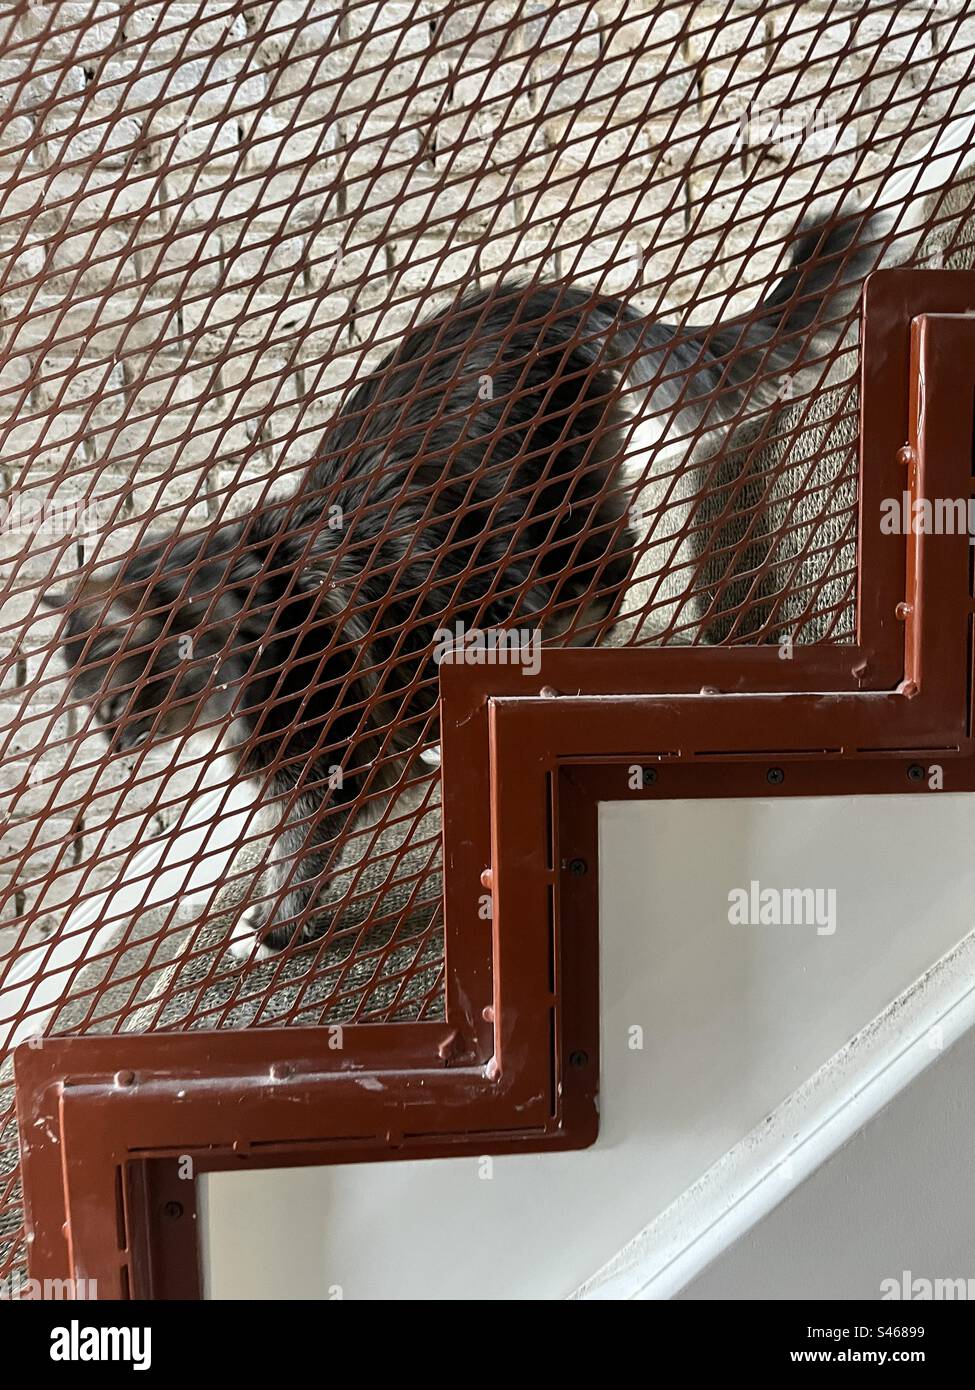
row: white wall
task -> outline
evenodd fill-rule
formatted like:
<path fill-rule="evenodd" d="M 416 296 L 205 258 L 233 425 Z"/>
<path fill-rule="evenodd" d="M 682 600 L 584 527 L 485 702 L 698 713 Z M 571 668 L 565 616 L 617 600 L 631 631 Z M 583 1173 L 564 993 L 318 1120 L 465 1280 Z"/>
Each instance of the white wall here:
<path fill-rule="evenodd" d="M 904 1290 L 904 1271 L 911 1271 L 908 1288 L 917 1280 L 966 1280 L 968 1297 L 975 1297 L 975 1197 L 972 1192 L 975 1163 L 975 1034 L 970 1032 L 941 1057 L 763 1221 L 687 1287 L 681 1297 L 691 1300 L 876 1299 L 893 1291 L 882 1282 L 893 1278 Z"/>
<path fill-rule="evenodd" d="M 975 918 L 975 798 L 936 793 L 923 797 L 609 804 L 601 815 L 602 1134 L 596 1147 L 586 1153 L 498 1158 L 487 1180 L 474 1159 L 216 1175 L 203 1183 L 210 1291 L 215 1297 L 324 1297 L 337 1285 L 346 1297 L 563 1297 L 572 1291 L 781 1102 L 969 930 Z M 814 926 L 731 926 L 727 892 L 754 879 L 766 886 L 836 889 L 836 931 L 822 936 Z M 629 1046 L 634 1026 L 643 1029 L 642 1050 Z"/>

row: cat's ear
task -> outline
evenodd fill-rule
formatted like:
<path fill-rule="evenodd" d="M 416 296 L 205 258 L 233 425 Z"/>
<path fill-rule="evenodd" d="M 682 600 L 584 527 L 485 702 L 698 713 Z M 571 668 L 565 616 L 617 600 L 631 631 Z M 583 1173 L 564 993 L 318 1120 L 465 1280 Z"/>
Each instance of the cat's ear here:
<path fill-rule="evenodd" d="M 41 605 L 48 608 L 56 610 L 60 610 L 66 607 L 71 600 L 71 596 L 67 594 L 57 594 L 51 591 L 47 591 L 41 595 L 40 600 Z"/>
<path fill-rule="evenodd" d="M 62 604 L 76 603 L 86 626 L 98 625 L 107 628 L 124 625 L 131 620 L 134 603 L 132 595 L 118 593 L 118 580 L 115 574 L 85 577 L 78 581 Z"/>

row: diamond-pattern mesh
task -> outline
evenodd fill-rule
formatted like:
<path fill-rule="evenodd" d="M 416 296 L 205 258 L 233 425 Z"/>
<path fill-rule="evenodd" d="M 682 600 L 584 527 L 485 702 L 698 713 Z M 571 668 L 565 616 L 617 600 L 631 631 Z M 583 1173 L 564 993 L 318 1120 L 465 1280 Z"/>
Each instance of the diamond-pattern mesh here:
<path fill-rule="evenodd" d="M 41 605 L 42 593 L 69 591 L 79 573 L 105 579 L 148 535 L 174 538 L 236 521 L 248 525 L 302 487 L 310 465 L 328 455 L 336 411 L 423 319 L 505 279 L 585 288 L 698 343 L 697 325 L 758 323 L 756 306 L 788 265 L 798 223 L 823 206 L 877 206 L 892 173 L 924 169 L 929 145 L 972 102 L 975 16 L 967 2 L 650 3 L 646 0 L 392 0 L 26 3 L 0 8 L 0 489 L 0 1024 L 7 1048 L 26 1031 L 114 1031 L 428 1019 L 442 1016 L 440 812 L 433 660 L 411 667 L 407 691 L 382 674 L 357 726 L 371 738 L 353 816 L 332 846 L 314 942 L 261 959 L 231 955 L 226 936 L 265 880 L 268 830 L 255 822 L 205 910 L 181 888 L 116 913 L 101 900 L 97 949 L 74 914 L 130 874 L 138 851 L 182 820 L 213 757 L 193 744 L 110 751 L 89 706 L 68 688 L 59 641 L 65 614 Z M 630 523 L 626 585 L 594 566 L 583 605 L 554 597 L 544 614 L 546 641 L 608 644 L 850 642 L 855 638 L 857 410 L 856 299 L 848 294 L 804 323 L 787 370 L 759 354 L 734 405 L 688 419 L 625 376 L 611 389 L 628 468 L 611 476 L 608 530 Z M 873 229 L 877 260 L 967 266 L 971 242 L 966 185 L 911 201 Z M 9 1058 L 0 1112 L 0 1278 L 23 1259 Z M 476 574 L 481 563 L 461 498 L 435 542 Z M 540 569 L 562 504 L 535 511 L 552 525 L 510 535 Z M 382 619 L 353 585 L 342 601 L 372 630 Z M 383 449 L 360 506 L 383 512 Z M 366 570 L 370 554 L 349 525 L 342 554 Z M 524 604 L 487 577 L 482 604 Z M 62 979 L 59 946 L 73 930 L 81 943 Z M 484 473 L 506 457 L 504 411 Z M 597 439 L 567 496 L 583 497 Z M 898 237 L 911 216 L 922 233 L 919 247 Z M 35 950 L 26 988 L 12 971 Z M 381 446 L 390 434 L 365 410 Z M 546 322 L 567 312 L 558 293 Z M 503 528 L 498 509 L 478 529 Z"/>

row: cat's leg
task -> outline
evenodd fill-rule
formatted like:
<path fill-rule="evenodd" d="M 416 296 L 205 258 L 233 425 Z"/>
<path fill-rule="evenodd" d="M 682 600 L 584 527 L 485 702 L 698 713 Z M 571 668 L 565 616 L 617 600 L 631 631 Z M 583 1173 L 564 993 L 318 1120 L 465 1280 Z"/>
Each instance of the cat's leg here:
<path fill-rule="evenodd" d="M 248 906 L 235 924 L 227 945 L 233 954 L 244 959 L 267 959 L 292 940 L 297 924 L 311 903 L 325 870 L 328 856 L 308 842 L 314 837 L 314 828 L 296 818 L 297 823 L 284 822 L 276 833 L 269 861 L 260 879 L 261 899 Z M 311 923 L 304 922 L 301 939 L 305 939 Z"/>
<path fill-rule="evenodd" d="M 319 800 L 309 792 L 298 797 L 277 827 L 269 860 L 261 876 L 261 900 L 247 907 L 236 922 L 227 944 L 230 951 L 239 958 L 249 960 L 267 959 L 294 940 L 309 941 L 317 935 L 314 918 L 307 915 L 321 890 L 326 886 L 329 866 L 338 836 L 351 817 L 347 809 L 330 807 L 324 814 Z"/>
<path fill-rule="evenodd" d="M 263 924 L 262 908 L 258 905 L 249 907 L 237 918 L 225 945 L 232 955 L 243 961 L 258 961 L 268 959 L 275 953 L 260 939 L 258 934 Z"/>

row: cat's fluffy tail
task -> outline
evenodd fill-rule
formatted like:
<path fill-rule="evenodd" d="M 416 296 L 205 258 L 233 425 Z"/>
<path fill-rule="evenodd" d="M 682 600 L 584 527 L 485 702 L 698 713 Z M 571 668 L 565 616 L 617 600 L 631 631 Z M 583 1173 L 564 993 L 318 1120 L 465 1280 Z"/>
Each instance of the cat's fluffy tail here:
<path fill-rule="evenodd" d="M 738 413 L 745 397 L 756 406 L 770 405 L 782 397 L 783 381 L 843 336 L 866 276 L 881 264 L 901 264 L 910 258 L 925 231 L 933 194 L 947 187 L 975 162 L 975 112 L 966 112 L 949 121 L 924 150 L 912 156 L 910 168 L 890 175 L 867 208 L 842 204 L 800 226 L 789 268 L 766 298 L 745 318 L 706 327 L 678 327 L 649 321 L 617 305 L 603 305 L 595 312 L 616 317 L 612 332 L 614 348 L 629 359 L 628 379 L 648 393 L 639 414 L 655 423 L 659 444 L 723 426 Z"/>
<path fill-rule="evenodd" d="M 745 348 L 739 368 L 746 373 L 780 372 L 796 366 L 813 341 L 842 331 L 850 310 L 854 308 L 866 275 L 881 265 L 900 265 L 911 258 L 925 232 L 934 194 L 949 187 L 975 160 L 975 112 L 966 112 L 952 119 L 922 150 L 912 156 L 909 168 L 891 173 L 867 208 L 842 204 L 801 226 L 789 270 L 759 307 L 758 316 L 743 329 L 720 329 L 711 341 L 720 349 Z M 774 347 L 763 362 L 762 349 L 774 339 Z"/>

